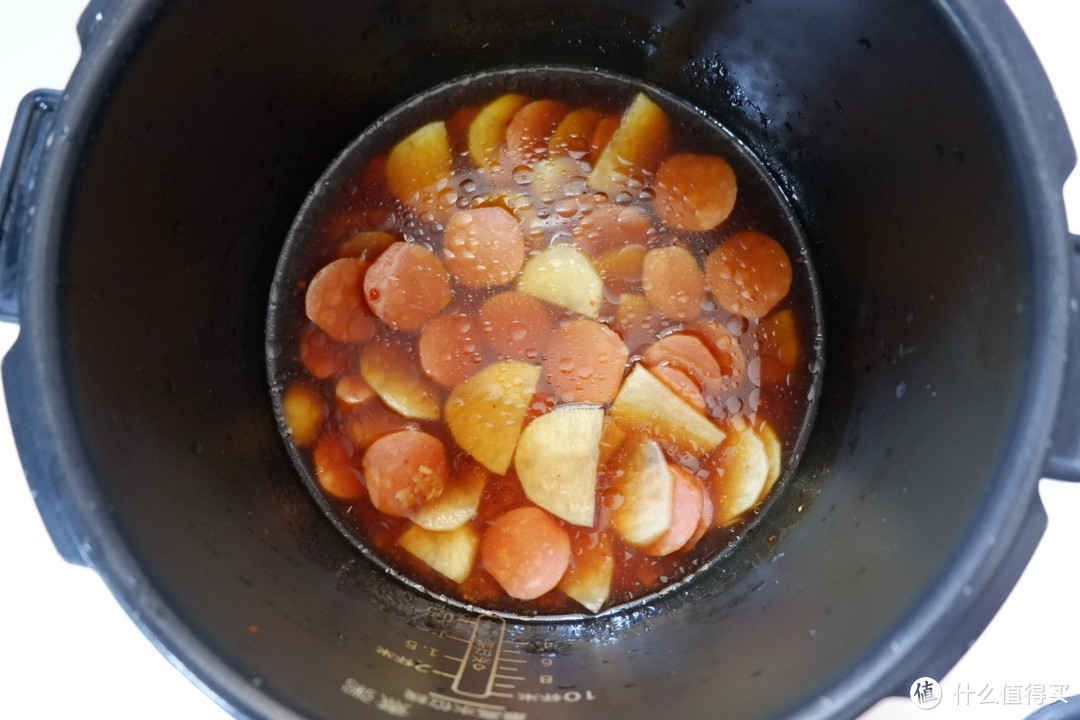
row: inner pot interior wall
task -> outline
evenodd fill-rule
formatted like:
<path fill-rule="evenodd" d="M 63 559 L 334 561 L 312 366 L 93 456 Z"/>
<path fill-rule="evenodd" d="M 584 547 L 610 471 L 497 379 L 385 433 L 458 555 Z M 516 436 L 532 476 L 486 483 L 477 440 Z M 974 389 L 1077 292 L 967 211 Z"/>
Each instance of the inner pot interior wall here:
<path fill-rule="evenodd" d="M 702 107 L 743 137 L 775 169 L 804 216 L 824 294 L 827 361 L 825 388 L 814 434 L 793 487 L 733 561 L 650 609 L 589 622 L 521 629 L 533 650 L 555 653 L 550 673 L 625 717 L 655 718 L 657 705 L 690 718 L 723 706 L 731 717 L 760 717 L 808 699 L 882 637 L 933 579 L 981 501 L 1009 423 L 1021 372 L 1026 258 L 994 112 L 940 17 L 908 2 L 726 3 L 534 3 L 530 2 L 356 3 L 238 0 L 229 4 L 172 3 L 131 56 L 99 116 L 76 183 L 60 273 L 70 382 L 89 454 L 113 516 L 155 588 L 209 645 L 271 695 L 312 718 L 355 714 L 358 701 L 340 690 L 347 677 L 399 698 L 404 688 L 437 689 L 441 679 L 404 671 L 377 648 L 405 654 L 411 626 L 440 629 L 441 609 L 374 572 L 330 526 L 303 490 L 276 431 L 267 390 L 262 347 L 268 289 L 280 245 L 307 190 L 336 153 L 371 120 L 421 89 L 478 69 L 534 63 L 578 64 L 638 76 Z M 572 705 L 550 706 L 544 717 L 575 717 Z"/>

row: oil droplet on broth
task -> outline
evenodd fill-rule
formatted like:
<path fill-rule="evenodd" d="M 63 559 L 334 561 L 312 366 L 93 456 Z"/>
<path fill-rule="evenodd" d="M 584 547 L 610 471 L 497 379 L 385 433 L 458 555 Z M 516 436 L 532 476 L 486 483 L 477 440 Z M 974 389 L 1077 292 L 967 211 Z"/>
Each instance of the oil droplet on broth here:
<path fill-rule="evenodd" d="M 533 171 L 531 167 L 526 165 L 522 165 L 514 168 L 512 175 L 513 181 L 519 185 L 523 186 L 528 185 L 532 182 Z"/>
<path fill-rule="evenodd" d="M 578 202 L 571 198 L 556 201 L 555 210 L 556 214 L 563 218 L 573 218 L 578 214 L 579 210 Z"/>
<path fill-rule="evenodd" d="M 520 320 L 512 320 L 509 326 L 511 338 L 516 341 L 522 341 L 528 336 L 528 327 Z"/>

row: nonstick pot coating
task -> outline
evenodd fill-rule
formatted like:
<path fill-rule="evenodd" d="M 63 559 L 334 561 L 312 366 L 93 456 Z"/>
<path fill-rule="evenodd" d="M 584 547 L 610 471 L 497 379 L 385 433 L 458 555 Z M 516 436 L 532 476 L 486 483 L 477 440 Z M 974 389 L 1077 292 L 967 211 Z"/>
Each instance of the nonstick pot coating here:
<path fill-rule="evenodd" d="M 45 402 L 69 409 L 89 474 L 76 483 L 100 495 L 123 560 L 97 560 L 100 567 L 129 564 L 138 574 L 107 578 L 129 602 L 150 597 L 141 620 L 237 712 L 327 718 L 363 716 L 379 697 L 411 702 L 411 717 L 444 717 L 445 712 L 419 705 L 414 693 L 447 692 L 447 679 L 416 666 L 462 619 L 374 569 L 325 519 L 298 479 L 273 421 L 263 355 L 268 292 L 281 244 L 313 180 L 364 125 L 421 90 L 482 69 L 542 63 L 594 67 L 642 78 L 695 104 L 729 127 L 768 164 L 798 209 L 821 282 L 828 355 L 818 418 L 797 476 L 763 523 L 730 560 L 683 589 L 641 609 L 591 621 L 508 625 L 528 664 L 505 706 L 530 717 L 767 717 L 793 712 L 851 715 L 902 683 L 917 659 L 927 671 L 953 660 L 930 631 L 963 606 L 942 610 L 935 591 L 961 552 L 982 552 L 995 538 L 971 538 L 990 505 L 1021 499 L 998 529 L 1010 539 L 1026 516 L 1035 477 L 1018 474 L 1017 426 L 1030 421 L 1031 350 L 1041 342 L 1034 273 L 1049 253 L 1031 233 L 1025 191 L 1000 110 L 948 14 L 934 3 L 826 1 L 812 3 L 530 2 L 363 3 L 235 0 L 229 3 L 142 3 L 110 62 L 86 70 L 82 144 L 70 159 L 70 194 L 56 212 L 59 245 L 39 252 L 30 294 L 58 291 L 55 317 L 37 309 L 25 331 L 54 337 L 62 351 L 57 382 Z"/>

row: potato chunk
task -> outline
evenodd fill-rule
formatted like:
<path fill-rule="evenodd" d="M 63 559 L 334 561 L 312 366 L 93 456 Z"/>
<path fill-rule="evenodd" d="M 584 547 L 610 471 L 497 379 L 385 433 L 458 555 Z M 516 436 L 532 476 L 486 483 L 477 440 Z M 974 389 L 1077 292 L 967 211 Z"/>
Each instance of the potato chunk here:
<path fill-rule="evenodd" d="M 630 184 L 631 180 L 641 181 L 655 173 L 660 164 L 670 151 L 671 135 L 670 121 L 664 111 L 643 93 L 639 93 L 624 113 L 613 136 L 600 155 L 588 179 L 589 187 L 613 195 Z"/>
<path fill-rule="evenodd" d="M 390 152 L 385 167 L 386 185 L 396 197 L 417 212 L 441 209 L 438 194 L 446 185 L 453 172 L 451 151 L 445 122 L 437 121 L 423 126 L 398 143 Z"/>
<path fill-rule="evenodd" d="M 605 534 L 595 536 L 595 543 L 590 545 L 582 545 L 575 543 L 570 565 L 558 586 L 560 590 L 593 613 L 598 612 L 609 598 L 614 570 L 614 559 L 610 542 Z"/>
<path fill-rule="evenodd" d="M 447 482 L 441 495 L 406 516 L 415 523 L 428 530 L 443 531 L 452 530 L 462 526 L 475 516 L 488 478 L 488 471 L 476 464 L 470 464 Z"/>
<path fill-rule="evenodd" d="M 782 444 L 774 429 L 762 419 L 754 430 L 762 442 L 768 459 L 769 471 L 759 500 L 763 501 L 778 480 L 782 472 Z"/>
<path fill-rule="evenodd" d="M 418 525 L 412 525 L 398 538 L 398 544 L 407 551 L 449 579 L 459 583 L 466 580 L 472 569 L 479 545 L 479 538 L 475 530 L 469 525 L 464 525 L 456 529 L 444 532 L 428 530 Z"/>
<path fill-rule="evenodd" d="M 706 463 L 710 469 L 714 510 L 714 526 L 722 526 L 730 524 L 759 504 L 772 472 L 769 453 L 758 434 L 751 428 L 733 432 Z"/>
<path fill-rule="evenodd" d="M 562 406 L 535 419 L 522 431 L 518 444 L 514 464 L 523 489 L 530 500 L 556 516 L 576 525 L 592 526 L 594 521 L 596 486 L 604 413 L 603 408 L 598 406 Z"/>
<path fill-rule="evenodd" d="M 482 108 L 469 126 L 468 135 L 468 145 L 470 156 L 478 168 L 490 172 L 496 170 L 501 164 L 501 153 L 507 128 L 515 113 L 529 102 L 529 98 L 520 94 L 508 93 L 497 98 Z"/>
<path fill-rule="evenodd" d="M 282 415 L 293 441 L 297 446 L 304 447 L 313 445 L 317 440 L 321 426 L 328 414 L 328 409 L 324 400 L 314 387 L 301 383 L 293 383 L 285 392 L 282 398 Z"/>
<path fill-rule="evenodd" d="M 594 319 L 598 318 L 603 296 L 603 280 L 587 256 L 573 245 L 559 244 L 551 247 L 530 258 L 525 264 L 517 284 L 518 290 L 555 305 L 560 306 Z"/>
<path fill-rule="evenodd" d="M 457 444 L 493 473 L 504 474 L 510 466 L 528 408 L 534 394 L 540 374 L 540 367 L 519 361 L 505 360 L 489 365 L 453 388 L 444 406 L 446 422 Z"/>
<path fill-rule="evenodd" d="M 394 345 L 378 342 L 373 342 L 365 346 L 360 357 L 360 369 L 362 377 L 388 407 L 407 418 L 423 420 L 434 420 L 440 417 L 439 386 L 421 374 L 418 366 L 404 350 Z"/>
<path fill-rule="evenodd" d="M 639 363 L 630 371 L 612 405 L 612 415 L 616 421 L 629 427 L 643 431 L 663 441 L 671 443 L 689 452 L 698 453 L 713 451 L 724 439 L 725 434 L 720 428 L 699 412 Z"/>
<path fill-rule="evenodd" d="M 652 438 L 640 437 L 633 442 L 628 441 L 612 461 L 615 477 L 614 491 L 621 496 L 621 502 L 612 513 L 612 524 L 621 537 L 631 544 L 640 547 L 648 546 L 667 532 L 672 523 L 674 500 L 674 480 L 667 461 L 659 445 Z"/>

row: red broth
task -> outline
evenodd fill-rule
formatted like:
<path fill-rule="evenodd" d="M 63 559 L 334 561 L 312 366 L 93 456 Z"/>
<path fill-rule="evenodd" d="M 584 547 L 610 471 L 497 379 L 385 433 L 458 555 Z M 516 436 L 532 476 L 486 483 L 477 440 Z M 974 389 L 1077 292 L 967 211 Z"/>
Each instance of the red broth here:
<path fill-rule="evenodd" d="M 658 593 L 708 564 L 739 538 L 785 484 L 813 408 L 822 348 L 811 273 L 791 212 L 761 166 L 725 131 L 656 90 L 634 88 L 606 77 L 594 88 L 575 74 L 575 83 L 464 83 L 414 102 L 344 154 L 305 207 L 279 263 L 268 343 L 273 396 L 286 439 L 305 479 L 329 515 L 368 555 L 414 586 L 475 608 L 526 616 L 602 612 Z"/>

